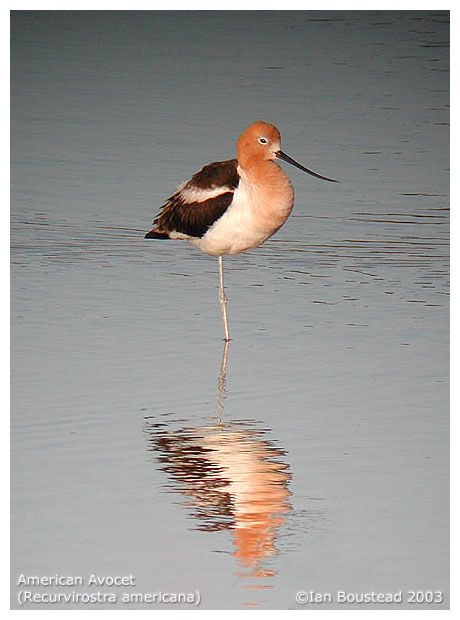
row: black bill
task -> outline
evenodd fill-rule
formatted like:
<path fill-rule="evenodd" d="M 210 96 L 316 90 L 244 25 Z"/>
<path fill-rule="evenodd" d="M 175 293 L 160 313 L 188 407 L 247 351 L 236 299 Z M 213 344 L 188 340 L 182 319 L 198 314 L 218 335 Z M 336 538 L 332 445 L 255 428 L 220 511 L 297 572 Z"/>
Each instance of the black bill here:
<path fill-rule="evenodd" d="M 323 180 L 337 183 L 339 181 L 333 180 L 335 179 L 330 178 L 320 175 L 305 167 L 280 150 L 276 152 L 276 157 L 289 163 L 303 171 L 313 176 Z"/>

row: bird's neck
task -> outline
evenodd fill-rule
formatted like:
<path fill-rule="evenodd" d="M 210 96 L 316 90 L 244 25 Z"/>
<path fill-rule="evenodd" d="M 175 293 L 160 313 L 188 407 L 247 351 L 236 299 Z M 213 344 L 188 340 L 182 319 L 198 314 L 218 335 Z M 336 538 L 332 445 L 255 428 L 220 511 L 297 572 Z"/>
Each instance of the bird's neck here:
<path fill-rule="evenodd" d="M 243 173 L 243 178 L 249 183 L 268 188 L 269 187 L 275 189 L 281 185 L 284 185 L 285 180 L 289 182 L 286 176 L 277 163 L 271 160 L 262 160 L 259 158 L 252 158 L 239 165 L 240 169 Z"/>
<path fill-rule="evenodd" d="M 250 209 L 262 220 L 269 220 L 269 227 L 275 229 L 282 225 L 291 211 L 294 200 L 294 194 L 292 186 L 288 177 L 274 161 L 259 161 L 253 165 L 243 168 L 239 165 L 238 172 L 241 179 L 239 188 L 249 197 Z"/>

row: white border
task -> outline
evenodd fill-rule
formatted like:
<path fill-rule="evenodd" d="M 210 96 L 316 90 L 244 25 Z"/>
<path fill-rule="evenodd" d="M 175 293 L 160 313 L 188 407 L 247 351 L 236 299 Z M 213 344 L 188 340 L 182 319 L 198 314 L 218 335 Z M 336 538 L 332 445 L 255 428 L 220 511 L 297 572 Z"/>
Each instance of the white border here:
<path fill-rule="evenodd" d="M 388 11 L 400 10 L 451 10 L 451 32 L 457 32 L 456 11 L 449 6 L 435 7 L 433 2 L 420 2 L 379 3 L 355 2 L 348 6 L 343 2 L 323 2 L 320 6 L 286 0 L 282 4 L 269 0 L 234 0 L 227 6 L 218 8 L 225 10 L 380 10 Z M 9 10 L 162 10 L 166 3 L 139 1 L 129 8 L 120 2 L 30 2 L 14 3 L 2 11 L 1 39 L 5 48 L 2 57 L 3 84 L 9 84 Z M 460 409 L 458 405 L 458 390 L 454 389 L 456 382 L 458 366 L 458 330 L 455 318 L 457 314 L 457 281 L 453 278 L 452 287 L 451 354 L 452 389 L 451 394 L 451 486 L 452 550 L 457 549 L 459 538 L 456 532 L 458 521 L 458 483 L 454 486 L 453 479 L 457 480 L 458 460 L 455 440 L 458 439 L 458 424 L 455 419 Z M 29 613 L 48 618 L 50 613 L 55 620 L 81 613 L 96 618 L 115 614 L 129 617 L 141 610 L 90 610 L 86 611 L 48 610 L 9 610 L 8 615 Z M 1 262 L 3 291 L 9 298 L 9 221 L 7 209 L 3 208 L 5 221 L 2 231 L 6 238 L 2 245 L 4 256 Z M 8 119 L 4 130 L 5 160 L 2 169 L 4 177 L 3 187 L 7 193 L 6 204 L 9 204 L 9 99 L 4 99 L 4 118 Z M 3 556 L 5 560 L 2 572 L 3 610 L 9 609 L 9 529 L 4 527 L 5 536 Z M 216 10 L 216 3 L 208 1 L 197 2 L 168 0 L 168 10 Z M 354 617 L 359 610 L 314 610 L 300 609 L 293 612 L 307 613 L 309 618 L 324 620 L 338 614 Z M 3 468 L 4 496 L 9 495 L 9 424 L 6 427 L 2 437 L 5 462 Z M 458 219 L 454 208 L 451 221 L 452 240 L 451 271 L 456 275 L 458 263 L 457 237 Z M 399 618 L 412 617 L 415 610 L 361 610 L 359 617 L 377 614 L 378 619 L 397 612 Z M 458 610 L 457 589 L 451 587 L 451 610 L 423 611 L 431 617 L 435 616 L 444 617 Z M 237 611 L 238 617 L 248 614 L 263 614 L 264 618 L 277 618 L 290 612 L 275 610 Z M 187 612 L 175 610 L 144 610 L 158 618 L 166 617 L 170 620 Z M 5 403 L 4 412 L 9 411 L 9 357 L 7 357 L 5 379 L 2 392 Z M 9 305 L 5 307 L 3 325 L 7 325 L 3 338 L 3 351 L 9 351 Z M 193 610 L 201 616 L 214 617 L 217 613 L 225 618 L 231 614 L 233 620 L 235 612 L 228 610 Z M 460 583 L 457 559 L 453 557 L 451 564 L 451 584 Z M 455 34 L 451 37 L 452 49 L 451 54 L 452 66 L 457 67 L 458 47 Z M 452 71 L 452 102 L 457 103 L 458 81 Z M 451 144 L 459 144 L 457 126 L 454 119 L 451 134 Z M 458 196 L 458 176 L 452 175 L 452 196 Z M 455 161 L 451 146 L 451 159 Z M 456 200 L 451 202 L 456 207 Z"/>

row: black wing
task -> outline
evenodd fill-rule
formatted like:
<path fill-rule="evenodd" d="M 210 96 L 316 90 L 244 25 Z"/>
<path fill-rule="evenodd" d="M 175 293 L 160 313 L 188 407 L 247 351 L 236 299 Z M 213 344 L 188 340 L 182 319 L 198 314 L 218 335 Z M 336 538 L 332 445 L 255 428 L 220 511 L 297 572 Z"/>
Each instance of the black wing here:
<path fill-rule="evenodd" d="M 192 237 L 202 237 L 213 223 L 221 217 L 233 200 L 233 194 L 239 183 L 239 176 L 237 172 L 237 159 L 220 162 L 216 162 L 206 165 L 174 194 L 168 198 L 159 215 L 153 222 L 154 227 L 144 238 L 166 239 L 170 237 L 170 233 L 180 233 Z"/>

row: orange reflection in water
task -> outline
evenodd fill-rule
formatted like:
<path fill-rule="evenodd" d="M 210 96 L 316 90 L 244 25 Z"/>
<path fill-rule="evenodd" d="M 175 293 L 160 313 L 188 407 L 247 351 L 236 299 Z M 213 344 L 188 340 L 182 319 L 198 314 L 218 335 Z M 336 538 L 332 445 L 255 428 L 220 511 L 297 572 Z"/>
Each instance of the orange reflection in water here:
<path fill-rule="evenodd" d="M 195 427 L 172 428 L 172 423 L 159 423 L 147 418 L 147 430 L 150 449 L 155 452 L 163 470 L 170 476 L 172 488 L 187 498 L 183 505 L 188 506 L 197 523 L 197 530 L 212 531 L 228 529 L 232 532 L 233 554 L 241 568 L 235 575 L 250 577 L 272 577 L 276 572 L 264 565 L 264 561 L 277 553 L 275 543 L 278 529 L 284 524 L 290 507 L 288 486 L 290 479 L 289 466 L 284 460 L 285 452 L 264 436 L 267 431 L 258 427 L 254 421 L 244 420 L 222 423 L 228 347 L 226 342 L 223 354 L 218 381 L 217 412 L 216 423 Z M 271 586 L 258 584 L 254 588 Z"/>
<path fill-rule="evenodd" d="M 163 424 L 148 422 L 149 445 L 162 464 L 161 468 L 171 476 L 173 488 L 188 498 L 185 505 L 191 508 L 191 514 L 198 520 L 197 529 L 210 531 L 229 529 L 232 533 L 235 557 L 243 571 L 236 574 L 257 577 L 270 577 L 275 572 L 264 567 L 262 563 L 264 559 L 276 554 L 275 542 L 277 530 L 286 520 L 286 514 L 290 509 L 288 483 L 291 475 L 286 471 L 289 465 L 282 461 L 285 452 L 260 436 L 264 433 L 246 421 L 170 430 Z"/>

